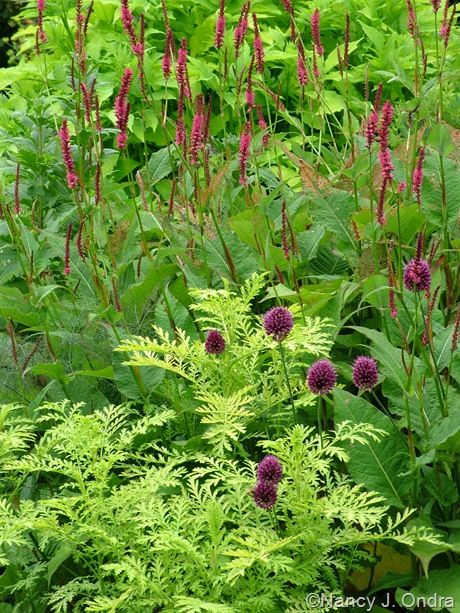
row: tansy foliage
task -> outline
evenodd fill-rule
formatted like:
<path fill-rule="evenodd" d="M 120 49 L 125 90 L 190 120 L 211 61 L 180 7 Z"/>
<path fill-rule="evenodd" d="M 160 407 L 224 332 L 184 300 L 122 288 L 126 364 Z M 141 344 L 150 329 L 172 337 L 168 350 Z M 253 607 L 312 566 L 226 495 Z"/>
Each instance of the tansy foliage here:
<path fill-rule="evenodd" d="M 335 462 L 348 460 L 342 444 L 377 440 L 383 433 L 371 428 L 343 423 L 337 432 L 318 437 L 312 429 L 297 425 L 278 440 L 263 442 L 264 450 L 276 453 L 283 465 L 285 474 L 279 485 L 278 500 L 271 515 L 255 507 L 250 493 L 256 478 L 256 463 L 180 451 L 166 451 L 159 441 L 172 412 L 164 411 L 146 421 L 127 406 L 111 406 L 86 416 L 82 407 L 64 403 L 43 405 L 42 411 L 49 426 L 43 437 L 37 432 L 28 450 L 19 444 L 1 470 L 16 484 L 4 492 L 0 504 L 0 541 L 10 583 L 2 582 L 3 593 L 13 595 L 18 606 L 30 611 L 32 601 L 39 611 L 117 611 L 131 613 L 162 611 L 280 611 L 301 603 L 307 589 L 341 589 L 349 570 L 358 566 L 366 556 L 357 549 L 360 544 L 375 540 L 393 539 L 409 545 L 420 539 L 436 544 L 437 540 L 425 530 L 402 528 L 411 511 L 407 510 L 390 520 L 381 497 L 357 487 L 333 469 Z M 23 427 L 12 412 L 7 412 L 3 428 L 20 432 Z M 40 481 L 40 488 L 27 500 L 27 481 Z M 148 442 L 141 440 L 147 425 L 152 433 Z"/>
<path fill-rule="evenodd" d="M 200 404 L 195 413 L 201 416 L 201 423 L 208 425 L 203 437 L 221 453 L 231 448 L 231 442 L 244 434 L 250 421 L 265 419 L 269 424 L 274 420 L 285 419 L 284 412 L 289 393 L 277 343 L 263 329 L 261 317 L 254 314 L 250 303 L 261 291 L 265 283 L 264 275 L 252 275 L 237 292 L 228 289 L 191 289 L 190 293 L 196 301 L 190 308 L 197 314 L 196 320 L 204 329 L 219 329 L 226 340 L 225 352 L 217 356 L 208 354 L 202 340 L 193 340 L 182 330 L 177 330 L 175 339 L 159 327 L 154 327 L 155 339 L 137 337 L 124 341 L 118 350 L 130 353 L 128 364 L 134 366 L 155 366 L 169 371 L 172 375 L 163 382 L 163 387 L 179 408 L 187 383 L 193 391 L 194 397 Z M 303 407 L 313 403 L 313 397 L 304 385 L 305 367 L 317 356 L 328 355 L 332 342 L 329 322 L 318 317 L 301 319 L 298 309 L 294 309 L 297 321 L 283 344 L 297 405 Z"/>

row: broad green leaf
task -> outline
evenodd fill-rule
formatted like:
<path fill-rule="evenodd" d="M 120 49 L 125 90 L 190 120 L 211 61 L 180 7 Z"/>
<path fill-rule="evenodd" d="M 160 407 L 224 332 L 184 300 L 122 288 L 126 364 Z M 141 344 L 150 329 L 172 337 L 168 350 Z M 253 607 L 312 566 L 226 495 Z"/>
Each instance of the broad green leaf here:
<path fill-rule="evenodd" d="M 167 147 L 159 150 L 152 154 L 148 163 L 147 167 L 144 171 L 146 180 L 150 181 L 151 185 L 153 185 L 170 174 L 172 170 L 171 154 Z"/>
<path fill-rule="evenodd" d="M 355 251 L 356 243 L 353 233 L 351 223 L 351 216 L 355 208 L 353 195 L 347 192 L 337 190 L 329 195 L 324 197 L 320 194 L 316 194 L 310 198 L 310 204 L 312 211 L 317 219 L 322 224 L 333 233 L 334 239 L 340 247 L 346 250 L 350 250 Z"/>
<path fill-rule="evenodd" d="M 348 467 L 349 473 L 357 483 L 362 483 L 368 489 L 376 492 L 385 497 L 388 504 L 400 508 L 404 508 L 411 486 L 411 480 L 402 476 L 409 471 L 409 455 L 406 443 L 389 418 L 372 405 L 362 398 L 353 395 L 343 390 L 334 389 L 334 415 L 336 424 L 347 420 L 355 424 L 367 423 L 385 431 L 389 434 L 378 442 L 373 441 L 365 444 L 355 444 L 347 446 L 347 451 L 350 456 Z"/>
<path fill-rule="evenodd" d="M 437 150 L 441 155 L 446 156 L 450 154 L 454 149 L 454 147 L 451 136 L 447 128 L 444 124 L 438 123 L 432 127 L 428 134 L 427 139 L 427 144 Z"/>
<path fill-rule="evenodd" d="M 460 565 L 454 563 L 450 568 L 442 570 L 432 570 L 427 577 L 422 577 L 419 581 L 417 585 L 408 592 L 399 589 L 396 594 L 399 603 L 408 603 L 413 602 L 410 598 L 424 597 L 428 606 L 435 611 L 441 611 L 446 609 L 451 613 L 460 613 Z M 410 594 L 413 596 L 404 596 Z"/>

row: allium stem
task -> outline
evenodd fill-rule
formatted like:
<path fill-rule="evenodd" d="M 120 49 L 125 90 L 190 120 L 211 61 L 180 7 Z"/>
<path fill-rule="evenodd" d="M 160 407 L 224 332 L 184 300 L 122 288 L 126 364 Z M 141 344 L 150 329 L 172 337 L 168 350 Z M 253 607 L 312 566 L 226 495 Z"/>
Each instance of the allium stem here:
<path fill-rule="evenodd" d="M 287 368 L 284 348 L 283 344 L 280 340 L 278 343 L 286 381 L 289 392 L 290 401 L 293 413 L 293 418 L 294 424 L 296 421 L 296 411 L 294 401 L 293 393 L 291 385 Z"/>

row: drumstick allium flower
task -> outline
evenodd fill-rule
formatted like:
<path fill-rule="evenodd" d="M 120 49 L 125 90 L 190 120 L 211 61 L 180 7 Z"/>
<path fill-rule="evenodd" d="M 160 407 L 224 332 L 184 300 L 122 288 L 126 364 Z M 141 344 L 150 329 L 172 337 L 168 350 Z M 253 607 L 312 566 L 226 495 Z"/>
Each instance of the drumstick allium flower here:
<path fill-rule="evenodd" d="M 316 395 L 324 395 L 329 393 L 335 385 L 337 380 L 337 373 L 335 368 L 329 360 L 325 359 L 321 359 L 312 364 L 308 371 L 307 378 L 307 386 L 312 393 Z"/>
<path fill-rule="evenodd" d="M 263 326 L 266 333 L 274 338 L 277 342 L 281 342 L 288 336 L 292 329 L 294 324 L 293 315 L 287 308 L 279 306 L 280 307 L 274 307 L 265 314 L 263 320 Z"/>
<path fill-rule="evenodd" d="M 216 355 L 218 355 L 224 352 L 226 344 L 225 340 L 220 331 L 216 330 L 210 330 L 207 335 L 204 346 L 206 353 Z"/>
<path fill-rule="evenodd" d="M 277 498 L 277 489 L 276 485 L 272 482 L 268 481 L 258 481 L 256 485 L 252 491 L 253 498 L 256 505 L 260 508 L 266 510 L 270 510 L 276 504 Z"/>
<path fill-rule="evenodd" d="M 430 266 L 428 262 L 422 258 L 424 239 L 423 232 L 418 235 L 416 254 L 415 257 L 407 263 L 404 269 L 403 279 L 405 287 L 410 291 L 428 291 L 431 283 L 431 275 Z"/>
<path fill-rule="evenodd" d="M 354 361 L 353 368 L 353 372 L 352 376 L 354 385 L 360 389 L 364 390 L 368 390 L 374 387 L 378 381 L 378 375 L 377 362 L 372 358 L 365 356 L 360 356 Z"/>
<path fill-rule="evenodd" d="M 279 460 L 276 456 L 272 455 L 266 455 L 261 461 L 258 466 L 257 473 L 257 477 L 258 481 L 262 481 L 269 482 L 276 484 L 282 479 L 283 473 L 283 469 L 281 464 Z"/>

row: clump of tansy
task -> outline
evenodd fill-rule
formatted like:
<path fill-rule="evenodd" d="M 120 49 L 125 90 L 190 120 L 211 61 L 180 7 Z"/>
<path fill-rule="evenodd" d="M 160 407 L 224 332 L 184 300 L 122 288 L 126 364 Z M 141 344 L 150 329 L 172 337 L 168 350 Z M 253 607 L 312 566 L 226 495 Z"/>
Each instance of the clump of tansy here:
<path fill-rule="evenodd" d="M 276 456 L 272 455 L 266 455 L 258 465 L 257 473 L 257 477 L 258 481 L 263 481 L 272 482 L 278 484 L 281 479 L 283 475 L 283 469 L 281 464 L 279 460 Z"/>
<path fill-rule="evenodd" d="M 255 486 L 252 491 L 252 495 L 255 503 L 258 507 L 269 511 L 275 504 L 277 500 L 277 487 L 283 475 L 283 468 L 278 458 L 273 455 L 266 455 L 259 464 L 257 470 L 257 481 Z"/>
<path fill-rule="evenodd" d="M 207 335 L 204 346 L 205 346 L 205 350 L 208 354 L 212 354 L 217 355 L 222 354 L 225 349 L 226 344 L 225 340 L 220 331 L 216 330 L 210 330 Z"/>
<path fill-rule="evenodd" d="M 337 373 L 335 368 L 329 360 L 325 359 L 321 359 L 312 364 L 308 371 L 307 378 L 307 386 L 312 393 L 316 395 L 326 395 L 332 390 L 336 383 L 337 379 Z"/>
<path fill-rule="evenodd" d="M 355 386 L 362 390 L 370 390 L 378 383 L 378 375 L 377 362 L 373 358 L 365 356 L 358 356 L 353 364 L 353 371 L 352 378 Z"/>
<path fill-rule="evenodd" d="M 292 330 L 294 322 L 292 313 L 286 307 L 273 307 L 264 315 L 263 322 L 263 326 L 265 331 L 268 335 L 273 337 L 276 341 L 280 342 L 286 338 Z"/>

